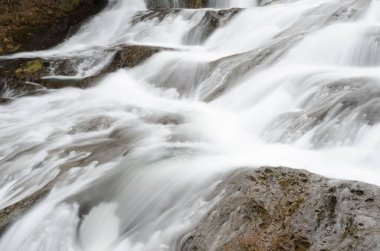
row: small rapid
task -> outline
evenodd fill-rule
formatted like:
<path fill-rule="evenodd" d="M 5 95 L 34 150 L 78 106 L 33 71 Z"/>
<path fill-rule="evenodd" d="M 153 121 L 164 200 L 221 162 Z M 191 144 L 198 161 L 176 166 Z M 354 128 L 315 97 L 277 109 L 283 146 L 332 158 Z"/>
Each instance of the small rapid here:
<path fill-rule="evenodd" d="M 169 48 L 154 55 L 136 67 L 118 70 L 105 76 L 93 87 L 86 89 L 68 88 L 49 91 L 43 95 L 22 97 L 0 108 L 0 209 L 6 209 L 14 205 L 29 205 L 38 198 L 31 208 L 21 207 L 17 220 L 4 231 L 0 239 L 0 250 L 15 251 L 121 251 L 178 250 L 177 241 L 217 202 L 218 197 L 211 199 L 209 195 L 228 172 L 241 167 L 282 166 L 304 169 L 336 179 L 353 179 L 380 185 L 379 167 L 380 159 L 380 64 L 379 40 L 380 36 L 380 0 L 306 0 L 257 2 L 250 0 L 208 1 L 208 5 L 200 9 L 182 9 L 180 1 L 163 1 L 170 8 L 153 10 L 142 0 L 112 0 L 106 9 L 83 25 L 78 32 L 58 46 L 45 51 L 20 53 L 0 58 L 85 58 L 77 65 L 78 77 L 94 75 L 110 62 L 114 53 L 108 49 L 123 44 Z M 208 15 L 241 7 L 202 40 L 193 39 Z"/>

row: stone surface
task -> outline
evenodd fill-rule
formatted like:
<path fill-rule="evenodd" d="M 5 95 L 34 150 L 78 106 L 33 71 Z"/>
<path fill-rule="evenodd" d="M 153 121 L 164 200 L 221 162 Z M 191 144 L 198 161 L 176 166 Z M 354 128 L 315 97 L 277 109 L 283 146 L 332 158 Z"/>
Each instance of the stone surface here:
<path fill-rule="evenodd" d="M 340 250 L 350 251 L 373 250 L 380 247 L 380 188 L 373 185 L 357 182 L 332 180 L 301 170 L 263 167 L 257 170 L 251 169 L 244 169 L 238 170 L 229 175 L 218 187 L 212 197 L 221 195 L 222 199 L 208 212 L 204 219 L 179 241 L 178 250 L 223 250 L 227 251 L 252 250 L 293 250 L 300 251 L 311 250 L 315 251 Z"/>
<path fill-rule="evenodd" d="M 117 51 L 112 60 L 110 64 L 102 70 L 102 73 L 107 73 L 112 72 L 118 69 L 128 67 L 133 67 L 143 62 L 155 54 L 161 51 L 166 50 L 172 50 L 169 48 L 157 47 L 151 46 L 129 45 L 123 45 L 112 49 Z"/>
<path fill-rule="evenodd" d="M 113 54 L 112 61 L 93 76 L 82 78 L 57 78 L 56 75 L 65 76 L 74 76 L 77 74 L 76 65 L 85 59 L 80 58 L 76 59 L 63 59 L 23 58 L 4 60 L 0 60 L 0 98 L 7 99 L 0 103 L 7 103 L 9 99 L 21 97 L 25 95 L 34 95 L 39 94 L 49 89 L 55 89 L 69 87 L 87 88 L 95 84 L 105 75 L 121 68 L 133 67 L 141 63 L 156 53 L 163 50 L 169 50 L 169 48 L 153 47 L 149 46 L 127 45 L 122 45 L 107 50 L 107 53 Z"/>
<path fill-rule="evenodd" d="M 0 0 L 0 54 L 7 54 L 21 51 L 40 50 L 49 48 L 63 41 L 72 31 L 76 29 L 79 24 L 105 7 L 108 2 L 107 0 L 42 0 Z"/>

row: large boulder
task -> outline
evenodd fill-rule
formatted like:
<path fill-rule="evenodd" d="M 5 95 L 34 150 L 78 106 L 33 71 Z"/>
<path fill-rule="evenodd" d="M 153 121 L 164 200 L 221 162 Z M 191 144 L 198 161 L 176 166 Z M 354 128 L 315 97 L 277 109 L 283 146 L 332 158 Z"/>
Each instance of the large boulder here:
<path fill-rule="evenodd" d="M 0 0 L 0 54 L 7 54 L 21 51 L 42 50 L 53 46 L 63 41 L 68 34 L 78 27 L 79 24 L 105 7 L 108 1 L 106 0 L 39 0 Z"/>
<path fill-rule="evenodd" d="M 359 182 L 331 180 L 302 170 L 296 170 L 285 168 L 273 168 L 265 167 L 257 170 L 251 169 L 244 169 L 233 172 L 220 184 L 211 198 L 218 196 L 223 197 L 207 214 L 202 221 L 180 240 L 178 249 L 184 251 L 189 250 L 206 251 L 217 250 L 234 251 L 245 250 L 292 250 L 301 251 L 344 250 L 349 251 L 358 250 L 377 250 L 380 246 L 380 187 Z"/>

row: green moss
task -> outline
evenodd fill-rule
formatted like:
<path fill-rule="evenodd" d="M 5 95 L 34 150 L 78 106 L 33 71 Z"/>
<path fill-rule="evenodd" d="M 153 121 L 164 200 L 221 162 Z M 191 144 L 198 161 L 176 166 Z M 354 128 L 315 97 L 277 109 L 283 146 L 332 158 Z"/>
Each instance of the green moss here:
<path fill-rule="evenodd" d="M 27 66 L 26 71 L 29 74 L 33 74 L 41 70 L 43 66 L 43 64 L 41 60 L 36 59 L 36 60 L 29 61 L 26 66 Z"/>
<path fill-rule="evenodd" d="M 32 75 L 38 72 L 43 68 L 43 64 L 41 60 L 37 59 L 35 60 L 28 61 L 24 67 L 21 67 L 15 70 L 15 74 L 16 76 L 27 75 Z"/>
<path fill-rule="evenodd" d="M 195 7 L 198 8 L 202 8 L 203 4 L 203 0 L 195 0 Z"/>
<path fill-rule="evenodd" d="M 23 69 L 21 68 L 19 68 L 15 70 L 15 75 L 17 76 L 21 76 L 23 73 Z"/>

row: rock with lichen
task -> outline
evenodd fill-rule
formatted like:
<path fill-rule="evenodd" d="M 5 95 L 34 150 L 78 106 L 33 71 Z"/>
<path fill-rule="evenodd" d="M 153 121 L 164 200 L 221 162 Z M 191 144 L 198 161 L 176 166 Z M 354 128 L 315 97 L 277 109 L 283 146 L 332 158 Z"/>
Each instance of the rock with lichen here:
<path fill-rule="evenodd" d="M 302 170 L 264 167 L 257 170 L 251 169 L 244 169 L 233 172 L 220 184 L 211 197 L 222 196 L 221 200 L 214 206 L 194 229 L 182 237 L 178 244 L 178 250 L 222 250 L 226 251 L 253 250 L 292 250 L 301 251 L 342 250 L 346 251 L 377 250 L 380 246 L 380 188 L 376 186 L 359 182 L 331 180 Z"/>

